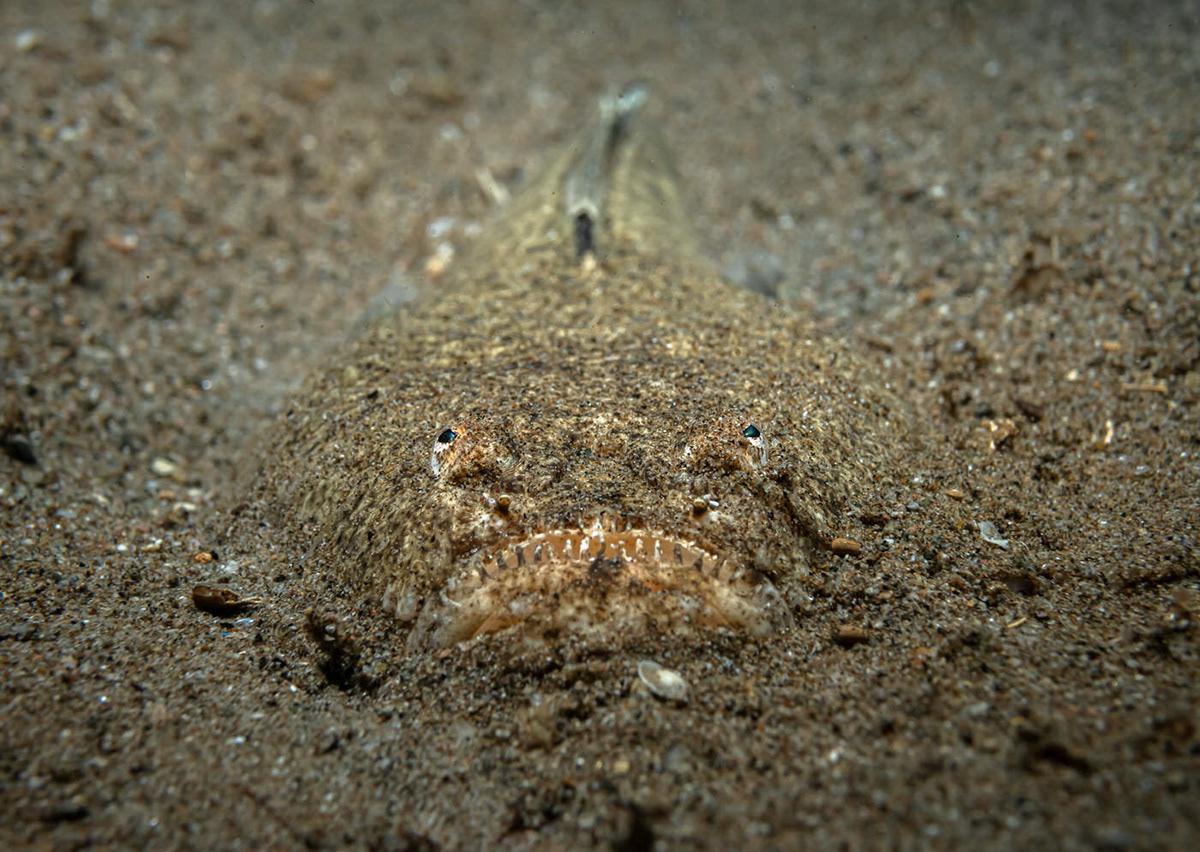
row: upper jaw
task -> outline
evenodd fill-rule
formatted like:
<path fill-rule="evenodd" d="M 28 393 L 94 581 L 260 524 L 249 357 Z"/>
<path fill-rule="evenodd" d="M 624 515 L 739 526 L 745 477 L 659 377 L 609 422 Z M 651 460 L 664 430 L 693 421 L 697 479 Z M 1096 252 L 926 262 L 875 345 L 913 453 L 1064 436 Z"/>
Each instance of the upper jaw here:
<path fill-rule="evenodd" d="M 736 555 L 700 543 L 686 534 L 634 525 L 603 517 L 586 526 L 545 529 L 504 537 L 469 557 L 443 587 L 427 599 L 408 638 L 410 647 L 444 647 L 482 635 L 504 631 L 535 637 L 567 632 L 610 636 L 650 629 L 674 631 L 724 627 L 763 636 L 791 624 L 791 614 L 773 585 Z"/>

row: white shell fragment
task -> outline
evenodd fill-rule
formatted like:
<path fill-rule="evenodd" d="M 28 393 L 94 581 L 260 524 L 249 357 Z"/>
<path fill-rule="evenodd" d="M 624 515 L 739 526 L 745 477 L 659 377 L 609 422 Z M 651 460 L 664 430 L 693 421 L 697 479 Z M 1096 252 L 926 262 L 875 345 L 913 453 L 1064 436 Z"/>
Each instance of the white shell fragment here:
<path fill-rule="evenodd" d="M 1002 538 L 993 522 L 987 521 L 979 521 L 977 525 L 981 536 L 985 541 L 1006 550 L 1009 548 L 1009 539 Z"/>
<path fill-rule="evenodd" d="M 681 703 L 687 703 L 689 688 L 687 682 L 678 672 L 664 667 L 655 662 L 648 660 L 643 660 L 638 663 L 637 670 L 640 679 L 655 696 L 661 699 Z"/>

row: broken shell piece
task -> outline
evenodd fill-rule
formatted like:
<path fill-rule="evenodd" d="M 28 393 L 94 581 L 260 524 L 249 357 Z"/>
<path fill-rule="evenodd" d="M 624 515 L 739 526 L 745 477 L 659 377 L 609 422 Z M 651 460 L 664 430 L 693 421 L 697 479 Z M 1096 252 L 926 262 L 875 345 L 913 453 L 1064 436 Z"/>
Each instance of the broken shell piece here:
<path fill-rule="evenodd" d="M 994 523 L 987 521 L 978 521 L 977 526 L 981 537 L 985 541 L 1006 550 L 1009 548 L 1009 540 L 1002 537 L 999 533 Z"/>
<path fill-rule="evenodd" d="M 243 613 L 262 603 L 261 598 L 253 597 L 242 598 L 231 590 L 223 588 L 198 585 L 192 589 L 192 599 L 195 606 L 201 610 L 222 617 L 227 617 Z"/>
<path fill-rule="evenodd" d="M 688 700 L 688 683 L 677 671 L 665 668 L 653 661 L 643 660 L 638 663 L 637 670 L 640 679 L 655 696 L 664 700 L 685 704 Z"/>

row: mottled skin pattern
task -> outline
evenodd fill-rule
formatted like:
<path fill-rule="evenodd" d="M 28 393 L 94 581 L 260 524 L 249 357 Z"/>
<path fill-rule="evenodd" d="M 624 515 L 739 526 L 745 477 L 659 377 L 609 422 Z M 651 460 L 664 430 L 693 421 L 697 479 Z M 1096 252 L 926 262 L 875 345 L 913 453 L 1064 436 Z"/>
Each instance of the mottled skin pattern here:
<path fill-rule="evenodd" d="M 309 581 L 365 596 L 414 626 L 414 646 L 470 637 L 476 628 L 436 637 L 431 613 L 445 610 L 444 591 L 454 578 L 475 577 L 488 553 L 540 531 L 631 527 L 694 543 L 738 568 L 743 589 L 768 579 L 783 591 L 802 573 L 810 554 L 839 533 L 841 518 L 869 496 L 903 426 L 893 399 L 872 380 L 872 372 L 835 342 L 817 339 L 805 319 L 758 295 L 723 284 L 694 247 L 675 180 L 652 133 L 638 126 L 616 151 L 603 218 L 597 229 L 598 263 L 581 263 L 575 256 L 571 228 L 557 199 L 577 148 L 569 149 L 485 232 L 471 254 L 448 271 L 436 297 L 380 318 L 311 379 L 280 425 L 261 480 L 262 493 L 302 546 L 312 548 Z M 588 581 L 545 593 L 537 613 L 477 632 L 523 623 L 548 636 L 586 621 L 588 630 L 684 630 L 693 620 L 656 590 L 622 581 L 620 560 L 592 567 Z M 509 583 L 538 592 L 537 570 L 525 567 Z M 762 622 L 775 630 L 791 617 L 777 611 Z M 762 433 L 762 440 L 745 437 L 750 424 Z M 511 589 L 499 597 L 500 608 L 517 593 Z M 440 435 L 437 470 L 430 463 Z"/>

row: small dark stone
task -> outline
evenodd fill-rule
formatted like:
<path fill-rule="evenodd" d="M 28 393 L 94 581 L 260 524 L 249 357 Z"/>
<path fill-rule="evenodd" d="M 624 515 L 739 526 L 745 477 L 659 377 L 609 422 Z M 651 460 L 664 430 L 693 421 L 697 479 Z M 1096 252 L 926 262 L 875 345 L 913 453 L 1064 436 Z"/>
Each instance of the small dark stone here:
<path fill-rule="evenodd" d="M 41 821 L 48 823 L 67 822 L 74 822 L 87 818 L 90 814 L 90 809 L 85 805 L 79 803 L 67 802 L 50 808 L 41 815 Z"/>
<path fill-rule="evenodd" d="M 1042 420 L 1045 412 L 1043 406 L 1025 398 L 1017 397 L 1012 400 L 1019 411 L 1031 422 L 1038 422 Z"/>
<path fill-rule="evenodd" d="M 18 434 L 10 434 L 4 437 L 4 449 L 9 457 L 20 462 L 31 465 L 36 465 L 38 460 L 31 442 L 26 436 Z"/>
<path fill-rule="evenodd" d="M 624 805 L 624 819 L 620 820 L 619 834 L 613 841 L 612 848 L 626 852 L 641 852 L 655 849 L 656 835 L 647 813 L 635 803 L 629 802 Z"/>

